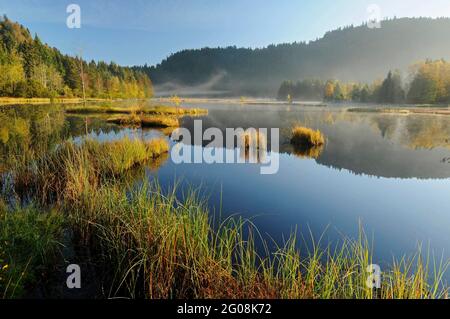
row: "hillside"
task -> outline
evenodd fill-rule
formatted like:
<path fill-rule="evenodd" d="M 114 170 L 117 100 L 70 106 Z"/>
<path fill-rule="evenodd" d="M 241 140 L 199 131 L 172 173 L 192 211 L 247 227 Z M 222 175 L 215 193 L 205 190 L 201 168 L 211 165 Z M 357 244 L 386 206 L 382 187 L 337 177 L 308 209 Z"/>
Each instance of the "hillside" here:
<path fill-rule="evenodd" d="M 48 98 L 55 97 L 77 97 L 106 98 L 143 98 L 152 96 L 152 83 L 145 73 L 126 67 L 122 67 L 113 63 L 107 64 L 103 62 L 87 62 L 81 59 L 64 55 L 58 50 L 50 47 L 41 41 L 38 36 L 32 37 L 30 31 L 21 25 L 10 20 L 6 16 L 0 19 L 0 97 L 44 97 Z"/>
<path fill-rule="evenodd" d="M 275 96 L 280 84 L 283 80 L 297 80 L 314 78 L 322 80 L 337 79 L 350 82 L 355 81 L 369 82 L 384 78 L 390 69 L 407 70 L 412 63 L 427 59 L 450 59 L 450 19 L 446 18 L 437 19 L 423 18 L 404 18 L 383 21 L 380 29 L 370 29 L 365 25 L 347 27 L 326 33 L 322 38 L 312 42 L 274 45 L 260 49 L 249 49 L 232 47 L 224 48 L 206 48 L 195 50 L 185 50 L 172 55 L 158 65 L 151 67 L 136 67 L 147 72 L 160 92 L 173 89 L 193 92 L 213 91 L 230 95 L 246 94 Z"/>

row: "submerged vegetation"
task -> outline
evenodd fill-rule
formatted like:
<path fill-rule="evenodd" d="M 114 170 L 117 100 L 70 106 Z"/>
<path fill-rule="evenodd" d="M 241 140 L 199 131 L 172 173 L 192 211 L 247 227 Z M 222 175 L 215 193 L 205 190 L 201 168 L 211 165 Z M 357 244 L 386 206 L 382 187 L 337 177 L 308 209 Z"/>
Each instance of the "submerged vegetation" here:
<path fill-rule="evenodd" d="M 292 130 L 291 144 L 298 146 L 303 146 L 312 147 L 323 146 L 325 143 L 325 138 L 319 130 L 315 130 L 297 125 Z"/>

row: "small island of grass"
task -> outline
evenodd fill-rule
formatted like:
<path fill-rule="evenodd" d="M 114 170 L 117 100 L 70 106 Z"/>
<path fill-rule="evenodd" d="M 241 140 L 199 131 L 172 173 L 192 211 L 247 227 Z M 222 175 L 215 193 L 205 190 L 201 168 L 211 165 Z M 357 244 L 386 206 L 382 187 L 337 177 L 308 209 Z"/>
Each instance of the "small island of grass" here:
<path fill-rule="evenodd" d="M 308 128 L 300 126 L 295 126 L 292 130 L 292 134 L 291 143 L 295 146 L 307 146 L 312 147 L 316 146 L 321 146 L 325 144 L 325 138 L 323 134 L 319 130 L 315 130 Z"/>

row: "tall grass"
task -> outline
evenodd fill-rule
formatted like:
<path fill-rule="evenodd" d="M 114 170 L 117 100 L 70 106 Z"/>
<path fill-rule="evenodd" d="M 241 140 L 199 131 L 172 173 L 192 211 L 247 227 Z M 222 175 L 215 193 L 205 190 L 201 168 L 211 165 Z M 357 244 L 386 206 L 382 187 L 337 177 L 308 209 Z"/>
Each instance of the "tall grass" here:
<path fill-rule="evenodd" d="M 175 190 L 166 194 L 156 185 L 145 184 L 128 192 L 114 185 L 103 185 L 94 193 L 81 196 L 71 204 L 70 209 L 72 222 L 84 242 L 94 245 L 106 269 L 110 271 L 109 290 L 106 297 L 161 298 L 346 298 L 374 298 L 374 291 L 365 285 L 368 277 L 367 268 L 373 262 L 370 246 L 363 233 L 357 240 L 344 239 L 336 248 L 320 246 L 320 242 L 313 242 L 312 248 L 302 252 L 297 249 L 298 243 L 295 233 L 279 247 L 271 251 L 252 224 L 243 220 L 230 218 L 215 228 L 211 227 L 209 212 L 195 192 L 188 193 L 182 201 L 177 198 Z M 382 288 L 378 295 L 382 298 L 446 298 L 447 289 L 443 286 L 442 275 L 448 264 L 442 263 L 430 270 L 430 263 L 424 263 L 420 255 L 395 263 L 392 269 L 384 272 Z M 260 251 L 257 246 L 267 247 Z M 429 273 L 435 274 L 430 279 Z"/>
<path fill-rule="evenodd" d="M 98 186 L 105 181 L 119 177 L 131 169 L 148 161 L 155 159 L 168 152 L 169 146 L 165 139 L 155 139 L 147 142 L 137 139 L 122 138 L 121 140 L 101 143 L 97 141 L 88 139 L 78 145 L 71 141 L 61 144 L 57 150 L 35 159 L 25 165 L 21 165 L 12 172 L 16 191 L 20 194 L 31 192 L 42 203 L 57 201 L 74 198 L 83 190 L 95 191 Z"/>
<path fill-rule="evenodd" d="M 23 297 L 48 275 L 52 265 L 59 256 L 60 240 L 62 236 L 64 219 L 62 214 L 53 210 L 46 212 L 40 210 L 33 206 L 22 208 L 7 209 L 4 204 L 0 204 L 0 299 L 7 298 Z"/>

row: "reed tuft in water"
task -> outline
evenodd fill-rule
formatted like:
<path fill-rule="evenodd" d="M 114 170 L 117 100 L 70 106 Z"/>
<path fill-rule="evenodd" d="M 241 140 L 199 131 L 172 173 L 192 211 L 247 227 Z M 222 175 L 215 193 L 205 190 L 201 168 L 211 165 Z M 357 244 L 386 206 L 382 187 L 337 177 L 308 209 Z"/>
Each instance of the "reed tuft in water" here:
<path fill-rule="evenodd" d="M 325 144 L 325 138 L 323 134 L 319 130 L 315 130 L 308 128 L 300 126 L 295 126 L 292 130 L 291 144 L 295 145 L 314 146 L 320 146 Z"/>

